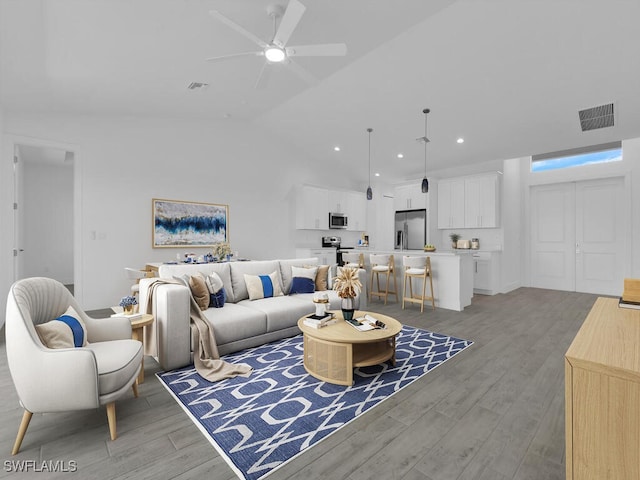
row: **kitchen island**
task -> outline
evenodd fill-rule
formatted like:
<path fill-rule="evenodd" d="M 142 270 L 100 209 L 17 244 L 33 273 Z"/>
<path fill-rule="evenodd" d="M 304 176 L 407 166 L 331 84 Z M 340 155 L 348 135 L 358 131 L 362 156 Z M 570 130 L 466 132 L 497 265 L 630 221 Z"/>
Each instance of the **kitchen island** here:
<path fill-rule="evenodd" d="M 471 305 L 473 294 L 473 259 L 471 250 L 447 250 L 431 252 L 425 252 L 421 250 L 396 250 L 386 251 L 356 247 L 355 251 L 360 251 L 364 253 L 368 276 L 370 281 L 370 271 L 369 254 L 393 254 L 395 263 L 398 286 L 398 299 L 400 303 L 402 299 L 403 274 L 404 270 L 402 263 L 403 256 L 429 256 L 431 260 L 431 265 L 433 272 L 433 284 L 436 307 L 458 311 L 462 311 L 467 306 Z"/>

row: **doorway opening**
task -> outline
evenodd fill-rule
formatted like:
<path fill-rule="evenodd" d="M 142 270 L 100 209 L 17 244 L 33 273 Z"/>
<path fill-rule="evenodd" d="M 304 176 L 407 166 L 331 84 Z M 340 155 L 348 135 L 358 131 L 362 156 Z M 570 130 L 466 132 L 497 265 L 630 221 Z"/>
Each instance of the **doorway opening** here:
<path fill-rule="evenodd" d="M 23 143 L 14 143 L 14 281 L 23 278 L 41 276 L 52 278 L 61 282 L 74 294 L 75 288 L 74 265 L 74 175 L 75 153 L 65 148 Z"/>

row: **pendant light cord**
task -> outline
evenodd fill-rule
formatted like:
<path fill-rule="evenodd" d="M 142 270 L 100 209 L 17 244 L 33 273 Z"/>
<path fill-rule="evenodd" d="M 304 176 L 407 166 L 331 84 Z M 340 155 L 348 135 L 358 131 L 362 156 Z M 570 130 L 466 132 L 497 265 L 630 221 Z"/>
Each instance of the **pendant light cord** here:
<path fill-rule="evenodd" d="M 369 134 L 369 152 L 368 156 L 369 162 L 369 187 L 371 184 L 371 134 L 373 130 L 372 128 L 368 128 L 367 131 Z"/>
<path fill-rule="evenodd" d="M 424 109 L 423 112 L 425 115 L 425 126 L 424 147 L 424 155 L 425 179 L 427 175 L 427 145 L 428 141 L 427 132 L 427 114 L 428 114 L 430 110 L 428 109 Z"/>

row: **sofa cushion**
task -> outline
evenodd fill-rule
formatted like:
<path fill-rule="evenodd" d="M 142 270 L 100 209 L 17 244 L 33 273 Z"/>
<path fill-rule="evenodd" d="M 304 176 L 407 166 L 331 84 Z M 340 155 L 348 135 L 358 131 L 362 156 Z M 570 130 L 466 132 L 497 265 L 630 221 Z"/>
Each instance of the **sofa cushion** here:
<path fill-rule="evenodd" d="M 328 276 L 330 265 L 319 265 L 315 281 L 315 291 L 324 291 L 328 289 Z"/>
<path fill-rule="evenodd" d="M 141 365 L 143 352 L 142 347 L 142 343 L 136 340 L 127 339 L 104 342 L 98 342 L 89 344 L 85 347 L 92 351 L 96 359 L 98 374 L 98 388 L 100 396 L 113 392 L 117 389 L 122 387 L 125 382 L 136 374 L 139 370 Z"/>
<path fill-rule="evenodd" d="M 336 310 L 341 308 L 341 299 L 338 295 L 336 291 L 332 290 L 322 291 L 323 294 L 327 293 L 329 300 L 329 304 L 327 308 L 331 310 Z M 316 293 L 308 293 L 304 294 L 299 294 L 292 297 L 300 301 L 305 302 L 312 304 L 315 294 Z"/>
<path fill-rule="evenodd" d="M 159 267 L 158 274 L 160 278 L 171 278 L 175 276 L 187 275 L 191 276 L 200 273 L 205 277 L 215 271 L 221 278 L 227 294 L 227 302 L 235 302 L 235 298 L 231 280 L 230 263 L 225 262 L 223 263 L 191 264 L 164 264 Z"/>
<path fill-rule="evenodd" d="M 249 295 L 249 299 L 252 300 L 275 297 L 283 295 L 277 271 L 275 271 L 267 275 L 252 275 L 244 274 L 245 283 Z"/>
<path fill-rule="evenodd" d="M 210 293 L 210 308 L 222 308 L 226 302 L 226 292 L 223 286 L 217 293 Z"/>
<path fill-rule="evenodd" d="M 193 296 L 201 311 L 209 308 L 210 302 L 210 295 L 204 276 L 198 274 L 192 275 L 189 279 L 189 286 L 191 290 Z"/>
<path fill-rule="evenodd" d="M 247 262 L 230 262 L 231 276 L 231 282 L 234 294 L 234 300 L 228 299 L 228 301 L 238 302 L 249 298 L 249 296 L 244 277 L 245 274 L 250 275 L 269 275 L 275 271 L 279 273 L 279 265 L 277 261 L 249 261 Z M 282 282 L 278 273 L 278 279 L 282 292 Z"/>
<path fill-rule="evenodd" d="M 215 309 L 209 309 L 203 313 L 213 330 L 217 345 L 221 345 L 266 333 L 267 323 L 266 314 L 261 311 L 236 304 L 230 303 L 226 303 L 223 308 Z M 248 299 L 246 303 L 251 303 Z"/>
<path fill-rule="evenodd" d="M 293 276 L 291 268 L 293 266 L 299 267 L 312 266 L 318 266 L 318 259 L 314 257 L 310 258 L 294 259 L 284 259 L 278 260 L 279 269 L 282 281 L 283 290 L 287 295 L 290 290 Z"/>
<path fill-rule="evenodd" d="M 297 321 L 303 316 L 315 312 L 315 304 L 311 301 L 301 300 L 297 294 L 293 296 L 284 296 L 252 301 L 246 299 L 238 303 L 241 306 L 265 313 L 267 319 L 266 328 L 266 332 L 273 332 L 291 327 L 297 325 Z"/>
<path fill-rule="evenodd" d="M 291 266 L 293 276 L 290 289 L 288 293 L 289 294 L 313 293 L 315 290 L 315 282 L 318 270 L 318 267 L 301 267 Z"/>

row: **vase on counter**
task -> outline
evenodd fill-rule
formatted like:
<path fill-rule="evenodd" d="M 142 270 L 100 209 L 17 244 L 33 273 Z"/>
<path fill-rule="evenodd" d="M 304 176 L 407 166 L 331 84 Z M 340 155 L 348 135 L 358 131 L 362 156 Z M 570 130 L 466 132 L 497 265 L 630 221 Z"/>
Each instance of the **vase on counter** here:
<path fill-rule="evenodd" d="M 134 305 L 126 305 L 124 306 L 123 307 L 123 313 L 126 315 L 132 315 L 134 312 Z"/>
<path fill-rule="evenodd" d="M 355 297 L 346 297 L 341 299 L 341 309 L 343 316 L 344 320 L 352 320 L 354 315 L 355 310 L 359 307 L 359 298 Z"/>

